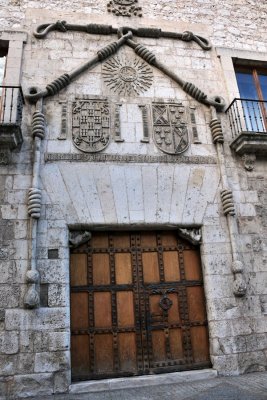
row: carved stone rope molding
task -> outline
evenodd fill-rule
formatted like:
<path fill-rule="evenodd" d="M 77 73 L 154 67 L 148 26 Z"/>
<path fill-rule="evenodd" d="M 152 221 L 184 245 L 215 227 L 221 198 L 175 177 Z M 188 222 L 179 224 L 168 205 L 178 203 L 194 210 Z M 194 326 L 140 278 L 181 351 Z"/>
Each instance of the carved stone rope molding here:
<path fill-rule="evenodd" d="M 108 35 L 115 34 L 117 35 L 119 31 L 125 34 L 130 30 L 134 36 L 148 38 L 166 38 L 180 40 L 187 42 L 193 41 L 197 43 L 203 50 L 210 50 L 212 47 L 210 43 L 207 39 L 195 34 L 190 31 L 185 31 L 182 33 L 163 31 L 158 28 L 151 28 L 147 27 L 135 29 L 131 27 L 127 27 L 115 28 L 110 25 L 98 24 L 90 24 L 84 25 L 74 24 L 70 24 L 65 21 L 58 21 L 55 23 L 48 23 L 39 25 L 34 33 L 34 36 L 39 39 L 45 38 L 48 33 L 52 31 L 59 31 L 63 32 L 72 31 L 77 31 L 92 34 Z"/>
<path fill-rule="evenodd" d="M 219 164 L 221 179 L 223 188 L 221 192 L 221 198 L 223 207 L 223 211 L 226 217 L 230 240 L 232 256 L 232 263 L 231 267 L 234 277 L 233 292 L 235 296 L 240 297 L 245 296 L 247 289 L 243 274 L 243 265 L 240 259 L 237 241 L 237 225 L 235 217 L 235 210 L 232 192 L 228 187 L 228 181 L 226 171 L 226 167 L 223 148 L 224 140 L 221 123 L 218 119 L 216 109 L 211 107 L 212 118 L 210 123 L 210 127 L 214 143 L 216 147 Z"/>
<path fill-rule="evenodd" d="M 82 73 L 87 70 L 95 66 L 110 56 L 116 53 L 119 48 L 125 43 L 128 38 L 132 37 L 132 33 L 128 31 L 128 33 L 120 37 L 118 41 L 111 43 L 98 51 L 96 56 L 87 62 L 83 64 L 69 73 L 65 73 L 46 86 L 44 90 L 39 91 L 34 87 L 29 89 L 29 93 L 26 97 L 29 101 L 35 103 L 39 99 L 44 98 L 55 95 L 61 90 L 66 87 L 77 77 Z"/>
<path fill-rule="evenodd" d="M 224 100 L 220 96 L 216 96 L 212 98 L 208 98 L 206 94 L 200 90 L 197 86 L 190 82 L 187 82 L 174 73 L 163 64 L 157 60 L 155 55 L 143 45 L 138 43 L 131 39 L 128 39 L 126 42 L 130 47 L 134 49 L 135 53 L 145 60 L 148 63 L 152 65 L 157 68 L 173 80 L 188 94 L 199 102 L 206 105 L 210 106 L 214 106 L 217 110 L 221 111 L 225 106 Z"/>
<path fill-rule="evenodd" d="M 40 302 L 39 285 L 40 281 L 37 269 L 37 257 L 36 253 L 37 245 L 37 231 L 38 219 L 40 218 L 41 206 L 41 191 L 39 188 L 39 183 L 41 152 L 41 143 L 45 135 L 45 118 L 42 111 L 43 105 L 43 101 L 41 98 L 36 105 L 36 110 L 33 114 L 32 125 L 32 134 L 34 138 L 34 156 L 33 171 L 32 186 L 29 190 L 28 199 L 28 213 L 30 217 L 30 232 L 29 253 L 30 265 L 26 275 L 26 279 L 29 286 L 28 287 L 24 300 L 25 307 L 30 308 L 34 308 L 38 307 Z"/>
<path fill-rule="evenodd" d="M 37 92 L 36 88 L 31 88 L 29 94 L 25 97 L 31 102 L 35 102 L 39 99 L 54 95 L 70 84 L 72 80 L 79 76 L 83 72 L 91 68 L 117 52 L 118 49 L 125 43 L 134 49 L 135 53 L 149 64 L 150 64 L 157 68 L 173 80 L 188 94 L 199 102 L 208 106 L 214 106 L 218 111 L 222 111 L 225 106 L 224 100 L 219 96 L 217 96 L 210 98 L 192 83 L 185 81 L 157 60 L 155 55 L 152 52 L 142 45 L 132 40 L 133 35 L 132 31 L 128 31 L 125 35 L 124 30 L 126 28 L 121 28 L 117 30 L 119 40 L 110 44 L 97 52 L 97 56 L 87 62 L 69 73 L 64 74 L 46 86 L 45 90 Z M 51 25 L 41 25 L 42 29 L 47 32 L 52 29 Z M 190 33 L 189 38 L 194 35 Z M 109 30 L 113 30 L 111 26 Z M 66 24 L 63 24 L 64 29 Z"/>

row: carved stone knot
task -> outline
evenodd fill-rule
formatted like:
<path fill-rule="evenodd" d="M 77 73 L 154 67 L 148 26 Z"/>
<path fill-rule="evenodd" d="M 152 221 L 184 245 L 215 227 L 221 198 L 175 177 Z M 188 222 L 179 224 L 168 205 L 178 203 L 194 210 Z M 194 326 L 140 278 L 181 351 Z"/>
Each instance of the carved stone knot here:
<path fill-rule="evenodd" d="M 67 27 L 66 26 L 67 22 L 66 21 L 62 21 L 58 20 L 55 25 L 55 28 L 60 31 L 65 32 L 67 31 Z"/>
<path fill-rule="evenodd" d="M 183 41 L 187 41 L 188 42 L 192 40 L 194 35 L 193 34 L 191 31 L 184 31 L 182 34 L 182 39 Z"/>

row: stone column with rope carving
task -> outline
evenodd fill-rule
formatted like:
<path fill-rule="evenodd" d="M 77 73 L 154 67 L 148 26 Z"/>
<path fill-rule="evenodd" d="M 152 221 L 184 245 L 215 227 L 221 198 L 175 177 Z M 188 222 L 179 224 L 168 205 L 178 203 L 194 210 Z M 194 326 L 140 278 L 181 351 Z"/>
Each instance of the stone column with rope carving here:
<path fill-rule="evenodd" d="M 39 306 L 40 302 L 40 292 L 39 288 L 40 280 L 37 268 L 37 227 L 41 212 L 41 192 L 39 184 L 41 153 L 41 144 L 45 134 L 45 118 L 43 112 L 43 101 L 41 98 L 36 104 L 36 109 L 33 114 L 32 123 L 32 134 L 34 138 L 34 156 L 33 169 L 32 186 L 29 190 L 28 199 L 28 213 L 30 217 L 29 226 L 30 237 L 29 246 L 29 255 L 30 265 L 26 276 L 28 287 L 24 300 L 25 307 L 30 308 L 35 308 Z"/>
<path fill-rule="evenodd" d="M 212 118 L 210 124 L 213 141 L 216 147 L 219 164 L 222 185 L 221 198 L 224 215 L 226 216 L 230 240 L 232 256 L 232 272 L 234 276 L 233 292 L 235 296 L 240 297 L 245 296 L 247 289 L 243 271 L 243 265 L 238 251 L 237 234 L 237 225 L 235 217 L 235 210 L 232 192 L 229 187 L 226 171 L 226 166 L 223 147 L 224 143 L 224 139 L 222 127 L 220 120 L 218 118 L 216 108 L 211 106 L 211 114 Z"/>

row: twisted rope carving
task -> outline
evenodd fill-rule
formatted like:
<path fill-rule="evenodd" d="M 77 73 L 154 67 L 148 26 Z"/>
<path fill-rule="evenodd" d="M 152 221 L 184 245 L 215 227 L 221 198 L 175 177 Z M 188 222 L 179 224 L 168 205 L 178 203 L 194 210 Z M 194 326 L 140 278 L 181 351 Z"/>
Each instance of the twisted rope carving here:
<path fill-rule="evenodd" d="M 38 137 L 41 139 L 43 139 L 45 135 L 45 119 L 44 114 L 39 111 L 35 111 L 33 115 L 32 126 L 32 133 L 34 137 Z"/>
<path fill-rule="evenodd" d="M 116 42 L 113 42 L 97 52 L 99 60 L 101 61 L 105 59 L 111 55 L 116 53 L 118 46 Z"/>
<path fill-rule="evenodd" d="M 152 65 L 155 64 L 156 58 L 156 57 L 154 54 L 141 44 L 138 44 L 135 48 L 135 50 L 136 54 L 137 54 L 147 62 Z"/>
<path fill-rule="evenodd" d="M 181 34 L 181 38 L 183 41 L 187 41 L 188 42 L 192 40 L 194 36 L 194 34 L 190 31 L 185 31 Z"/>
<path fill-rule="evenodd" d="M 183 88 L 183 90 L 198 101 L 201 102 L 207 98 L 207 95 L 199 89 L 192 83 L 188 82 L 185 82 L 182 88 Z"/>
<path fill-rule="evenodd" d="M 71 81 L 70 76 L 67 74 L 63 74 L 63 75 L 56 79 L 45 87 L 48 93 L 48 95 L 54 95 L 60 91 L 62 89 L 68 85 Z"/>
<path fill-rule="evenodd" d="M 98 34 L 109 35 L 113 33 L 113 29 L 112 26 L 108 25 L 94 24 L 88 24 L 86 27 L 86 31 L 89 33 L 94 34 Z"/>
<path fill-rule="evenodd" d="M 221 191 L 221 198 L 223 206 L 223 210 L 225 215 L 229 215 L 228 214 L 233 216 L 235 215 L 235 211 L 232 192 L 233 191 L 225 189 Z"/>
<path fill-rule="evenodd" d="M 224 140 L 221 123 L 218 119 L 213 119 L 210 123 L 210 127 L 212 135 L 213 141 L 215 143 L 220 142 L 218 143 L 223 143 L 224 141 Z"/>
<path fill-rule="evenodd" d="M 29 189 L 28 200 L 28 214 L 33 218 L 39 219 L 38 218 L 40 217 L 41 207 L 41 190 L 36 188 L 31 188 Z"/>

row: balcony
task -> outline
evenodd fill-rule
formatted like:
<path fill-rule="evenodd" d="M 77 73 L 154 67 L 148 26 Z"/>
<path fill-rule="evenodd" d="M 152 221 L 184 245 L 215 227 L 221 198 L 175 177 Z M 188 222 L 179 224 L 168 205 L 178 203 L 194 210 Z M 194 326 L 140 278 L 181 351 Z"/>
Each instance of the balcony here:
<path fill-rule="evenodd" d="M 14 150 L 20 146 L 23 140 L 22 137 L 21 128 L 22 112 L 24 101 L 23 93 L 21 87 L 15 86 L 0 86 L 0 164 L 8 164 L 10 157 L 10 151 Z"/>
<path fill-rule="evenodd" d="M 241 155 L 251 153 L 259 155 L 267 155 L 267 101 L 254 100 L 241 98 L 235 98 L 225 112 L 228 116 L 233 140 L 229 146 L 238 154 Z"/>

